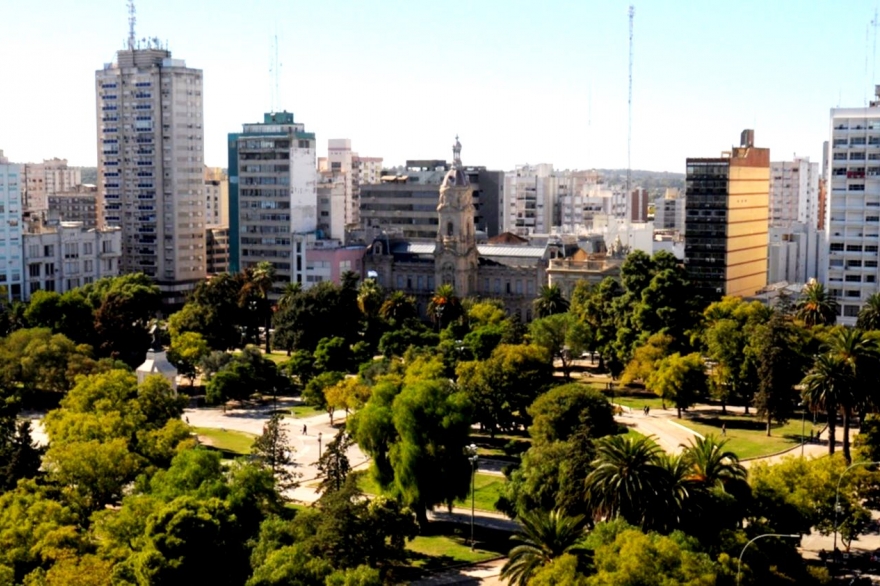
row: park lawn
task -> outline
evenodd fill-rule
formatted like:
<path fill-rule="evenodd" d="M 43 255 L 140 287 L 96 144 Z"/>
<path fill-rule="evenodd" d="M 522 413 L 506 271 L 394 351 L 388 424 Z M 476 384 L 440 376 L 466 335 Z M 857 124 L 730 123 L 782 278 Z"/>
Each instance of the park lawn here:
<path fill-rule="evenodd" d="M 475 509 L 490 511 L 495 511 L 495 504 L 504 491 L 504 486 L 506 482 L 506 478 L 502 476 L 486 474 L 477 472 L 474 478 L 474 485 L 475 487 L 473 503 Z M 455 506 L 466 508 L 471 507 L 471 491 L 469 490 L 466 498 L 455 502 Z"/>
<path fill-rule="evenodd" d="M 721 427 L 723 423 L 726 427 L 725 439 L 729 440 L 725 448 L 734 452 L 742 459 L 766 456 L 801 445 L 801 418 L 797 417 L 788 421 L 785 425 L 773 424 L 770 438 L 766 434 L 766 422 L 754 416 L 747 416 L 735 414 L 721 415 L 709 415 L 698 412 L 687 413 L 681 420 L 673 419 L 678 423 L 704 436 L 713 435 L 721 439 Z M 804 431 L 808 439 L 811 430 L 815 435 L 825 424 L 818 424 L 814 427 L 811 420 L 806 419 Z"/>
<path fill-rule="evenodd" d="M 285 351 L 274 351 L 268 354 L 267 355 L 264 351 L 263 356 L 268 359 L 273 361 L 274 363 L 279 364 L 283 363 L 289 360 L 290 358 Z"/>
<path fill-rule="evenodd" d="M 489 511 L 495 511 L 494 504 L 502 493 L 506 480 L 504 476 L 491 475 L 478 472 L 475 476 L 474 482 L 476 489 L 474 495 L 474 509 Z M 358 476 L 358 487 L 366 494 L 378 495 L 383 493 L 381 488 L 370 473 L 365 473 Z M 471 494 L 469 489 L 467 498 L 455 502 L 455 506 L 466 508 L 471 508 Z"/>
<path fill-rule="evenodd" d="M 193 429 L 203 443 L 224 452 L 240 455 L 249 454 L 254 441 L 257 436 L 245 432 L 226 430 L 214 428 L 206 428 L 198 427 Z"/>
<path fill-rule="evenodd" d="M 425 536 L 419 535 L 406 544 L 406 550 L 419 555 L 411 556 L 411 562 L 414 567 L 434 570 L 453 565 L 467 563 L 476 563 L 499 557 L 500 553 L 478 548 L 472 551 L 469 542 L 469 537 L 441 535 Z"/>
<path fill-rule="evenodd" d="M 290 413 L 289 417 L 295 418 L 297 419 L 310 417 L 326 413 L 326 411 L 322 408 L 310 405 L 300 404 L 289 408 Z"/>
<path fill-rule="evenodd" d="M 634 395 L 630 394 L 624 395 L 616 391 L 613 396 L 613 403 L 618 404 L 622 406 L 627 407 L 639 412 L 647 405 L 652 410 L 661 411 L 663 406 L 660 398 L 655 395 L 650 394 L 640 395 Z M 603 391 L 604 396 L 610 400 L 612 400 L 611 392 Z M 668 409 L 674 409 L 673 405 L 667 403 Z"/>

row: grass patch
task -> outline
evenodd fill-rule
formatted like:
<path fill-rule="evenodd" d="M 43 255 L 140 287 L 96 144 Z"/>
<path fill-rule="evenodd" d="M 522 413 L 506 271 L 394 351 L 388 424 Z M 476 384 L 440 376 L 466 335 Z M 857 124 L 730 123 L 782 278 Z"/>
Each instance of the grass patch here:
<path fill-rule="evenodd" d="M 474 485 L 473 500 L 475 509 L 489 511 L 495 511 L 495 504 L 503 492 L 506 481 L 505 476 L 491 475 L 477 472 L 474 478 Z M 466 508 L 471 507 L 471 492 L 470 489 L 466 498 L 455 502 L 455 506 Z"/>
<path fill-rule="evenodd" d="M 252 445 L 257 436 L 244 432 L 227 430 L 212 428 L 202 428 L 198 427 L 193 429 L 199 438 L 199 441 L 207 445 L 230 455 L 245 455 L 250 453 Z"/>
<path fill-rule="evenodd" d="M 268 359 L 273 361 L 274 363 L 279 364 L 283 363 L 289 360 L 290 358 L 285 351 L 274 351 L 268 354 L 267 355 L 264 351 L 263 356 Z"/>
<path fill-rule="evenodd" d="M 675 421 L 705 436 L 712 435 L 721 438 L 721 426 L 726 426 L 727 449 L 733 451 L 741 458 L 751 458 L 769 455 L 799 445 L 802 440 L 801 432 L 802 425 L 799 413 L 784 426 L 774 423 L 771 428 L 771 437 L 766 436 L 766 421 L 753 416 L 709 414 L 704 412 L 686 413 L 681 420 L 675 419 Z M 808 418 L 803 429 L 808 439 L 811 431 L 815 435 L 825 424 L 819 423 L 813 427 L 812 420 Z"/>
<path fill-rule="evenodd" d="M 290 413 L 289 417 L 296 418 L 305 418 L 326 413 L 324 409 L 310 405 L 300 404 L 289 408 Z"/>
<path fill-rule="evenodd" d="M 502 492 L 506 481 L 505 477 L 477 472 L 474 481 L 475 488 L 474 497 L 474 505 L 475 509 L 486 511 L 495 511 L 494 505 Z M 366 494 L 377 495 L 382 494 L 382 489 L 370 473 L 358 474 L 358 487 Z M 469 489 L 467 498 L 455 502 L 455 506 L 466 508 L 471 508 L 471 494 Z"/>
<path fill-rule="evenodd" d="M 472 433 L 470 439 L 478 447 L 478 456 L 489 458 L 514 462 L 519 461 L 519 456 L 530 447 L 531 442 L 527 435 L 503 434 L 499 433 L 492 437 L 489 433 Z"/>
<path fill-rule="evenodd" d="M 652 410 L 656 410 L 660 411 L 663 407 L 661 399 L 655 395 L 649 393 L 643 394 L 622 394 L 616 391 L 613 396 L 613 402 L 622 406 L 627 407 L 639 412 L 647 405 Z M 612 397 L 611 393 L 603 390 L 603 394 L 611 401 Z M 672 405 L 667 403 L 668 409 L 673 409 Z"/>
<path fill-rule="evenodd" d="M 437 572 L 451 566 L 476 563 L 506 555 L 512 546 L 508 533 L 478 526 L 474 528 L 475 547 L 472 552 L 470 545 L 471 529 L 466 525 L 434 521 L 428 527 L 429 534 L 418 536 L 406 545 L 409 555 L 408 561 L 411 568 L 416 568 L 426 572 Z"/>

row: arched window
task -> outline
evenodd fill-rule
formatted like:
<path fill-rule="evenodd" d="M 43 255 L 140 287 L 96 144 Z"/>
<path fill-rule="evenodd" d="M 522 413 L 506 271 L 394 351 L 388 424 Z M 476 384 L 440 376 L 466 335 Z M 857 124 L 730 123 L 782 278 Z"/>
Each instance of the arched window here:
<path fill-rule="evenodd" d="M 454 225 L 451 221 L 447 223 L 447 236 L 453 236 L 454 234 Z"/>

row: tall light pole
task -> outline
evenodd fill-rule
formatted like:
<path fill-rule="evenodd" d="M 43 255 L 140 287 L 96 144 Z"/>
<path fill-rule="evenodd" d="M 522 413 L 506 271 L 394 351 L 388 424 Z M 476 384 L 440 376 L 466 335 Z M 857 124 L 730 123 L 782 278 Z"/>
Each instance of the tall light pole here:
<path fill-rule="evenodd" d="M 771 537 L 784 538 L 800 539 L 801 535 L 797 534 L 774 534 L 770 533 L 757 536 L 746 543 L 742 550 L 738 560 L 738 568 L 736 578 L 736 584 L 740 584 L 742 558 L 748 546 L 757 540 L 763 538 Z"/>
<path fill-rule="evenodd" d="M 322 452 L 322 434 L 323 433 L 319 432 L 317 437 L 318 441 L 319 455 L 319 459 L 321 458 Z"/>
<path fill-rule="evenodd" d="M 472 470 L 471 495 L 472 504 L 471 519 L 471 550 L 473 551 L 475 547 L 474 528 L 475 506 L 475 474 L 478 458 L 477 451 L 479 450 L 475 444 L 470 444 L 464 448 L 470 462 Z"/>
<path fill-rule="evenodd" d="M 880 464 L 880 462 L 874 461 L 866 461 L 862 462 L 857 462 L 852 464 L 846 468 L 839 478 L 837 485 L 835 497 L 834 516 L 834 541 L 833 539 L 834 546 L 833 551 L 837 551 L 838 521 L 839 497 L 839 491 L 841 483 L 845 475 L 853 468 L 859 466 L 867 466 Z"/>

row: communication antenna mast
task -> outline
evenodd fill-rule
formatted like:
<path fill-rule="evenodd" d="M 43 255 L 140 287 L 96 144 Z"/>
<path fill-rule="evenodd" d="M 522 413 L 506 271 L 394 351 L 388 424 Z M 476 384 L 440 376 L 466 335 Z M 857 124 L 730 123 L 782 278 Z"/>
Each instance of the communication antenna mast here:
<path fill-rule="evenodd" d="M 271 112 L 277 112 L 280 104 L 280 95 L 279 82 L 280 68 L 278 42 L 277 26 L 272 42 L 270 60 L 270 69 L 269 67 L 270 76 Z"/>
<path fill-rule="evenodd" d="M 136 17 L 136 12 L 134 0 L 128 0 L 127 6 L 129 15 L 128 19 L 129 25 L 128 48 L 130 50 L 134 50 L 136 43 L 135 31 Z"/>
<path fill-rule="evenodd" d="M 634 16 L 635 12 L 634 5 L 630 5 L 628 13 L 629 15 L 629 61 L 628 84 L 628 125 L 627 148 L 627 165 L 626 188 L 626 196 L 628 201 L 630 197 L 631 187 L 631 149 L 632 127 L 632 78 L 633 56 L 633 32 Z"/>
<path fill-rule="evenodd" d="M 875 5 L 875 10 L 874 17 L 871 22 L 871 26 L 873 29 L 873 43 L 872 64 L 872 68 L 871 85 L 876 84 L 876 61 L 877 39 L 878 15 L 878 10 Z"/>

